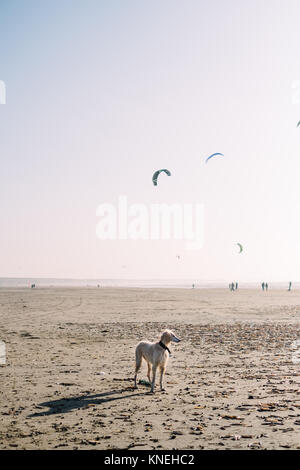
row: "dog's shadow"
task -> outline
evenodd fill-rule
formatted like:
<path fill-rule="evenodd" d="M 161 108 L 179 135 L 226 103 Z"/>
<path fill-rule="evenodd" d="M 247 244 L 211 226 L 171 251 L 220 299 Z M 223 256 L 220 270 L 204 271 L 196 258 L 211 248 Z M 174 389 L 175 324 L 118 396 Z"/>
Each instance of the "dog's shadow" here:
<path fill-rule="evenodd" d="M 88 394 L 66 398 L 40 403 L 37 407 L 47 407 L 48 410 L 38 412 L 28 415 L 28 418 L 40 417 L 49 415 L 66 413 L 71 412 L 74 410 L 91 407 L 118 400 L 128 399 L 140 396 L 144 396 L 149 394 L 149 391 L 138 392 L 132 387 L 128 387 L 123 389 L 110 391 L 92 395 Z M 124 392 L 130 392 L 132 393 L 124 395 Z"/>

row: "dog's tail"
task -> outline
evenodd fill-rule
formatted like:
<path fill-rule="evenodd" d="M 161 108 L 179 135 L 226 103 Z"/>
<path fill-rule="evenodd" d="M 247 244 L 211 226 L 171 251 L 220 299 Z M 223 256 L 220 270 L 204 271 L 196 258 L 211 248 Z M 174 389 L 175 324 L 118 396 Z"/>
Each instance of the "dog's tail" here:
<path fill-rule="evenodd" d="M 137 387 L 137 375 L 139 370 L 140 370 L 142 362 L 142 350 L 139 344 L 138 344 L 136 348 L 135 354 L 136 358 L 135 375 L 134 379 L 135 387 L 136 389 Z"/>
<path fill-rule="evenodd" d="M 135 354 L 136 360 L 136 373 L 137 373 L 141 366 L 142 360 L 142 348 L 140 347 L 140 343 L 139 343 L 136 348 Z"/>

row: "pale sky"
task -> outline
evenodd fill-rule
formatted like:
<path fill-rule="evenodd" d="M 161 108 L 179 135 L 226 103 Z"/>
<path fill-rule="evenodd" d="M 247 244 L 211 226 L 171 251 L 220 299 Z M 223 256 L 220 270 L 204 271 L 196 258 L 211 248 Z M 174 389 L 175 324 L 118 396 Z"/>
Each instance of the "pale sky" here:
<path fill-rule="evenodd" d="M 189 278 L 197 280 L 281 281 L 300 280 L 300 126 L 300 94 L 291 86 L 300 79 L 299 30 L 300 6 L 299 0 L 84 0 L 0 0 L 0 79 L 6 83 L 6 105 L 0 105 L 0 277 L 137 278 Z M 118 240 L 101 242 L 96 236 L 97 208 L 102 203 L 117 204 L 120 195 L 127 195 L 129 204 L 178 203 L 197 203 L 205 205 L 204 248 L 192 252 L 185 250 L 185 241 Z M 151 180 L 154 170 L 168 168 L 173 176 L 162 175 L 156 188 Z M 205 159 L 215 151 L 225 155 L 206 164 Z M 238 254 L 237 241 L 244 245 L 244 253 Z"/>

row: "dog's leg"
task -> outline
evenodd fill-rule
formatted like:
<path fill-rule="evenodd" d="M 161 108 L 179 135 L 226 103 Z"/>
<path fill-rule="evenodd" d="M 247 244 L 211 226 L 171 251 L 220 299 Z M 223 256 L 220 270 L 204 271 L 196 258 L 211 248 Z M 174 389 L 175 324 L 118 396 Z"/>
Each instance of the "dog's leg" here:
<path fill-rule="evenodd" d="M 155 365 L 157 364 L 153 365 L 152 370 L 152 377 L 151 392 L 154 393 L 155 382 L 156 374 L 157 365 Z"/>
<path fill-rule="evenodd" d="M 151 374 L 150 376 L 151 372 L 151 365 L 148 361 L 147 365 L 148 367 L 147 375 L 149 382 L 150 384 L 151 382 Z"/>
<path fill-rule="evenodd" d="M 160 370 L 160 387 L 161 391 L 162 391 L 166 390 L 163 388 L 163 380 L 165 372 L 165 368 L 163 365 Z"/>

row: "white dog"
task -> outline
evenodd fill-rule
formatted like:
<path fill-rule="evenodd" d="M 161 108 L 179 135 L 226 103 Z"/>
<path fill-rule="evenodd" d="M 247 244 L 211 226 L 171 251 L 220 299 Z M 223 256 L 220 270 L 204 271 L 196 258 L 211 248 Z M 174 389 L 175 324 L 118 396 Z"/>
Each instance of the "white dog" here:
<path fill-rule="evenodd" d="M 168 359 L 170 352 L 168 345 L 171 342 L 179 343 L 180 339 L 176 337 L 172 331 L 167 330 L 162 333 L 159 342 L 153 343 L 143 341 L 138 344 L 136 348 L 136 355 L 135 384 L 135 388 L 137 388 L 136 379 L 137 381 L 137 374 L 140 368 L 142 363 L 143 357 L 147 363 L 148 367 L 147 377 L 151 383 L 151 392 L 154 392 L 155 380 L 156 375 L 156 371 L 159 366 L 160 370 L 160 388 L 163 392 L 163 379 L 165 372 Z M 152 366 L 152 383 L 150 376 L 151 370 Z"/>

